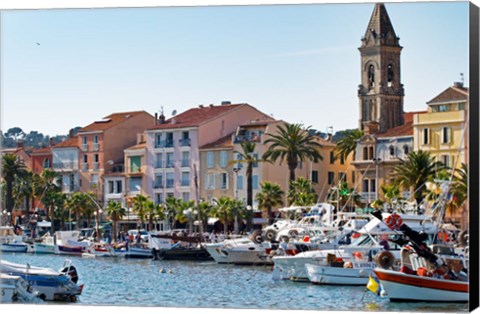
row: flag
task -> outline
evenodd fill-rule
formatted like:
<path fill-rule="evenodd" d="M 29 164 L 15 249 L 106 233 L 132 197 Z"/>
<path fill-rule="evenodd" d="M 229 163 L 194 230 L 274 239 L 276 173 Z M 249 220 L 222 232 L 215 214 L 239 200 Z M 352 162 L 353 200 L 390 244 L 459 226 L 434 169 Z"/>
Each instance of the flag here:
<path fill-rule="evenodd" d="M 366 287 L 369 290 L 373 293 L 378 294 L 380 289 L 380 285 L 378 279 L 371 276 L 370 274 L 369 279 L 369 280 Z"/>

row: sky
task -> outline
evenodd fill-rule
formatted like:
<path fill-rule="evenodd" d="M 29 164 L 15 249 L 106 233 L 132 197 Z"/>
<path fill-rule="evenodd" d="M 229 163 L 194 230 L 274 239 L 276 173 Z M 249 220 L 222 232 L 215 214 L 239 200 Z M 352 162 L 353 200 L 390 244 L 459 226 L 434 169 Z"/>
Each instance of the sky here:
<path fill-rule="evenodd" d="M 265 113 L 292 123 L 301 123 L 323 132 L 332 125 L 334 131 L 358 127 L 358 103 L 357 90 L 360 83 L 360 46 L 375 3 L 330 4 L 133 8 L 20 10 L 3 11 L 1 15 L 1 128 L 4 132 L 15 125 L 27 132 L 34 130 L 47 135 L 67 134 L 70 128 L 87 125 L 115 112 L 144 110 L 153 115 L 163 109 L 168 119 L 175 109 L 178 113 L 201 104 L 219 104 L 223 101 L 250 104 Z M 468 87 L 468 2 L 437 2 L 387 3 L 386 8 L 403 49 L 401 56 L 401 79 L 405 89 L 404 111 L 426 110 L 426 102 L 460 79 L 463 72 L 465 83 Z"/>

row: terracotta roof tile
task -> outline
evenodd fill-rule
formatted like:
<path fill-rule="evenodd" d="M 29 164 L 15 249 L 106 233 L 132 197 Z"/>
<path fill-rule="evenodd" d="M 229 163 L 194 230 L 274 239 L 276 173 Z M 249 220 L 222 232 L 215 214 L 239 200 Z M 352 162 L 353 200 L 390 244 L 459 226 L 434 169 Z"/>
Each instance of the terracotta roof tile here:
<path fill-rule="evenodd" d="M 103 118 L 103 119 L 94 122 L 79 130 L 78 132 L 99 131 L 106 130 L 119 124 L 131 117 L 144 113 L 149 114 L 145 111 L 133 111 L 131 112 L 126 112 L 114 113 Z M 153 116 L 152 119 L 153 122 Z"/>
<path fill-rule="evenodd" d="M 426 103 L 429 104 L 441 103 L 451 101 L 468 100 L 469 93 L 469 89 L 464 87 L 456 86 L 452 86 L 450 87 L 449 87 L 431 100 Z"/>
<path fill-rule="evenodd" d="M 231 133 L 231 134 L 217 140 L 217 141 L 210 143 L 207 144 L 199 148 L 203 150 L 206 149 L 219 149 L 226 148 L 224 149 L 233 148 L 233 146 L 232 135 L 235 133 Z"/>
<path fill-rule="evenodd" d="M 177 115 L 176 116 L 166 120 L 165 123 L 152 126 L 148 128 L 148 130 L 163 129 L 168 129 L 188 127 L 197 127 L 205 122 L 210 120 L 214 118 L 235 110 L 243 106 L 250 106 L 247 104 L 228 104 L 230 105 L 209 106 L 205 106 L 193 108 L 190 109 Z"/>
<path fill-rule="evenodd" d="M 52 146 L 48 146 L 50 147 L 39 148 L 37 149 L 33 149 L 30 154 L 33 155 L 42 155 L 51 154 L 52 152 Z"/>
<path fill-rule="evenodd" d="M 71 138 L 70 138 L 59 143 L 54 146 L 54 148 L 60 148 L 75 147 L 79 148 L 78 143 L 78 138 L 79 137 L 75 136 Z"/>
<path fill-rule="evenodd" d="M 404 124 L 396 127 L 394 128 L 389 129 L 382 133 L 379 133 L 378 136 L 380 138 L 394 137 L 407 136 L 413 136 L 413 118 L 415 114 L 423 114 L 428 112 L 426 111 L 418 111 L 416 112 L 405 112 L 404 115 Z"/>

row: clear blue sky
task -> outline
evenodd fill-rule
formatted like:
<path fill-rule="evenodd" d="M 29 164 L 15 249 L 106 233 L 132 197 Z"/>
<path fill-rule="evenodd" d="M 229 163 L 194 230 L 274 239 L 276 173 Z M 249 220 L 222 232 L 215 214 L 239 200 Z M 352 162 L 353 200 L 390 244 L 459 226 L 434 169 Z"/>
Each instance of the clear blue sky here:
<path fill-rule="evenodd" d="M 358 50 L 374 7 L 373 3 L 360 4 L 334 4 L 219 7 L 108 9 L 71 9 L 15 11 L 3 12 L 1 21 L 2 75 L 2 130 L 18 125 L 26 132 L 34 130 L 50 135 L 66 134 L 71 127 L 84 126 L 113 112 L 145 110 L 153 114 L 163 106 L 167 119 L 174 109 L 180 112 L 200 104 L 218 104 L 224 100 L 249 103 L 266 113 L 293 123 L 302 122 L 324 132 L 329 125 L 336 130 L 358 127 L 358 106 L 357 89 L 360 82 L 360 55 Z M 405 88 L 405 111 L 424 110 L 428 101 L 460 78 L 462 71 L 468 87 L 468 2 L 420 2 L 416 3 L 386 3 L 386 7 L 402 47 L 402 82 Z"/>

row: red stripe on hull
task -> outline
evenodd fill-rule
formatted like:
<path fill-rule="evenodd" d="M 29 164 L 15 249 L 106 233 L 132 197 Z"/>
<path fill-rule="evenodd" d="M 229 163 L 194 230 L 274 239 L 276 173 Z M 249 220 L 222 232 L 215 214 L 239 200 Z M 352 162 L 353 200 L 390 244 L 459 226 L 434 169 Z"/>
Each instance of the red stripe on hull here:
<path fill-rule="evenodd" d="M 404 274 L 399 272 L 398 274 L 376 270 L 374 272 L 379 280 L 381 280 L 393 282 L 425 288 L 435 289 L 447 291 L 468 293 L 469 287 L 468 282 L 459 282 L 442 280 L 438 280 L 428 277 L 424 277 Z"/>

